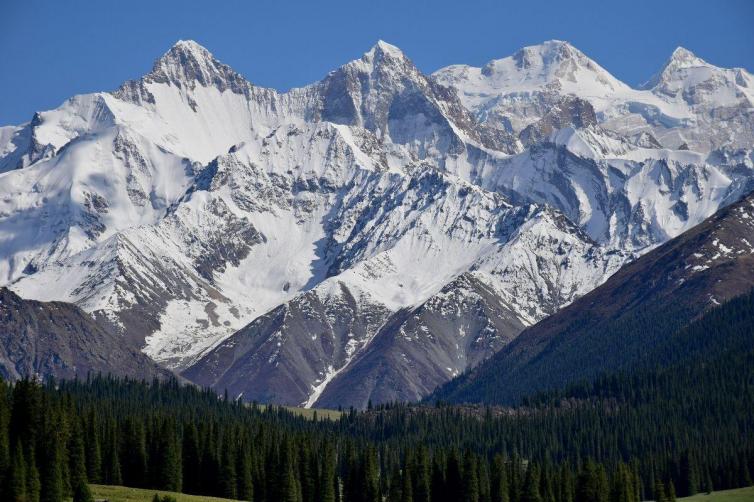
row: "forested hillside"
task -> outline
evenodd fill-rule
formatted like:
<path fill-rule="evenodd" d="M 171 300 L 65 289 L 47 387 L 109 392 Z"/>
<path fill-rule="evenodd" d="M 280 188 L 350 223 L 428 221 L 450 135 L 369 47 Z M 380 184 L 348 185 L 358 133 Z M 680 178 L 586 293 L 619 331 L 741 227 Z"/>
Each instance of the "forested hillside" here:
<path fill-rule="evenodd" d="M 624 375 L 612 375 L 556 393 L 535 395 L 516 408 L 389 405 L 362 412 L 351 410 L 339 420 L 310 420 L 280 408 L 248 406 L 174 381 L 146 383 L 102 377 L 82 381 L 3 384 L 0 390 L 0 474 L 3 500 L 49 501 L 90 499 L 86 483 L 117 484 L 258 501 L 532 501 L 633 501 L 656 497 L 663 500 L 692 493 L 750 485 L 754 464 L 754 352 L 749 331 L 741 331 L 740 343 L 748 339 L 748 348 L 733 342 L 710 359 Z M 718 310 L 721 320 L 740 310 L 734 303 Z"/>

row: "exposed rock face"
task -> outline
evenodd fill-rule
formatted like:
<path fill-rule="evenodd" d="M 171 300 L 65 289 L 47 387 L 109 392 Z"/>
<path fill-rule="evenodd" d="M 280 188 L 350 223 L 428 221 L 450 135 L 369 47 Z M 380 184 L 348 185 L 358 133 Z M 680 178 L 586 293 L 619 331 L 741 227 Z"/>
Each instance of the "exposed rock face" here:
<path fill-rule="evenodd" d="M 416 309 L 398 312 L 384 324 L 369 347 L 333 378 L 313 404 L 325 408 L 346 405 L 365 408 L 369 402 L 414 401 L 426 395 L 443 382 L 488 358 L 518 335 L 524 326 L 516 314 L 495 291 L 471 274 L 466 274 L 453 281 Z"/>
<path fill-rule="evenodd" d="M 104 330 L 85 313 L 75 306 L 59 302 L 46 303 L 22 299 L 6 288 L 0 288 L 0 375 L 6 379 L 16 379 L 26 377 L 85 378 L 89 374 L 111 374 L 149 380 L 154 377 L 167 377 L 169 372 L 160 368 L 146 356 L 119 337 Z"/>
<path fill-rule="evenodd" d="M 536 122 L 528 126 L 521 132 L 519 136 L 523 144 L 528 145 L 534 144 L 542 141 L 549 137 L 555 131 L 572 126 L 576 128 L 584 128 L 597 125 L 597 119 L 593 107 L 589 102 L 579 98 L 571 96 L 565 96 L 558 102 L 540 119 Z"/>

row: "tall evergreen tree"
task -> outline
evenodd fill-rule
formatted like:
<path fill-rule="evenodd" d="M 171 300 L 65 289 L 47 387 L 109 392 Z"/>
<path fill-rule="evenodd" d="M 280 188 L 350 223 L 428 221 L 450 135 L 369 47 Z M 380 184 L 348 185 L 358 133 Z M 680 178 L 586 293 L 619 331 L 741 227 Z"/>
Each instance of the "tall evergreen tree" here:
<path fill-rule="evenodd" d="M 492 502 L 509 502 L 509 489 L 507 477 L 506 466 L 502 455 L 498 453 L 494 456 L 491 477 L 491 498 Z"/>
<path fill-rule="evenodd" d="M 69 469 L 73 494 L 73 502 L 91 502 L 93 499 L 88 485 L 84 444 L 81 426 L 78 420 L 74 420 L 71 430 L 71 436 L 69 442 Z"/>
<path fill-rule="evenodd" d="M 41 478 L 41 489 L 40 500 L 43 502 L 62 502 L 64 495 L 64 486 L 62 466 L 63 466 L 63 447 L 59 420 L 53 416 L 47 425 L 43 435 L 43 450 L 45 454 L 42 461 Z"/>
<path fill-rule="evenodd" d="M 576 488 L 576 494 L 575 498 L 576 502 L 607 502 L 609 491 L 606 476 L 603 469 L 591 460 L 588 460 L 585 464 L 577 479 Z"/>
<path fill-rule="evenodd" d="M 467 450 L 464 455 L 463 472 L 463 502 L 479 502 L 480 493 L 479 480 L 479 474 L 477 460 L 474 454 L 469 450 Z"/>
<path fill-rule="evenodd" d="M 23 454 L 23 450 L 19 441 L 13 451 L 10 470 L 6 480 L 4 492 L 10 502 L 24 502 L 28 501 L 27 484 L 26 460 Z"/>
<path fill-rule="evenodd" d="M 540 491 L 540 474 L 539 467 L 535 464 L 529 464 L 527 470 L 523 488 L 522 502 L 542 502 L 542 499 Z"/>

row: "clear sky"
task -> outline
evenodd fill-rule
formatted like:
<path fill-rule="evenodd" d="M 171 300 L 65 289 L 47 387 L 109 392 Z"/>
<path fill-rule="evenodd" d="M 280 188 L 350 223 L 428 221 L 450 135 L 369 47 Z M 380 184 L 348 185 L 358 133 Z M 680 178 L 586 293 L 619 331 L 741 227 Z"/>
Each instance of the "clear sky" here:
<path fill-rule="evenodd" d="M 0 0 L 0 124 L 28 122 L 34 111 L 53 108 L 74 94 L 115 89 L 122 81 L 148 73 L 153 61 L 179 39 L 195 39 L 255 84 L 282 89 L 299 86 L 318 80 L 333 68 L 358 57 L 380 38 L 398 46 L 426 73 L 455 62 L 480 66 L 489 60 L 509 55 L 521 47 L 552 39 L 567 40 L 625 82 L 635 85 L 648 79 L 680 44 L 717 66 L 754 68 L 754 0 L 515 1 L 467 0 L 463 1 L 261 0 L 234 1 L 143 0 Z"/>

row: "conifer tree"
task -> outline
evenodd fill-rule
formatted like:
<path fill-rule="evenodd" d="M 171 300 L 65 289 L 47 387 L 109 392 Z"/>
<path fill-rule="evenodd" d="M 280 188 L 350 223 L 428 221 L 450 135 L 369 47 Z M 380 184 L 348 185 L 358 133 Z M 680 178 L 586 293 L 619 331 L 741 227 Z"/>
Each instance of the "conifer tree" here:
<path fill-rule="evenodd" d="M 201 489 L 202 471 L 199 444 L 198 431 L 195 424 L 192 422 L 183 428 L 182 449 L 183 484 L 184 492 L 192 494 L 201 494 Z M 130 439 L 130 443 L 142 443 L 135 439 Z M 135 471 L 141 467 L 133 467 L 129 466 L 129 471 L 132 467 Z M 130 431 L 129 437 L 135 435 L 134 431 Z"/>
<path fill-rule="evenodd" d="M 665 487 L 660 478 L 657 475 L 655 478 L 655 483 L 653 492 L 654 494 L 654 502 L 669 502 L 666 493 Z"/>
<path fill-rule="evenodd" d="M 26 461 L 23 453 L 23 449 L 19 442 L 13 450 L 10 469 L 5 488 L 9 502 L 24 502 L 28 499 L 27 488 L 27 476 Z"/>
<path fill-rule="evenodd" d="M 413 492 L 412 474 L 408 468 L 404 468 L 402 476 L 402 484 L 400 492 L 400 502 L 414 502 Z"/>
<path fill-rule="evenodd" d="M 667 502 L 676 502 L 676 494 L 674 484 L 671 478 L 668 482 L 666 492 L 666 498 Z"/>
<path fill-rule="evenodd" d="M 319 495 L 318 500 L 325 502 L 336 502 L 336 488 L 337 484 L 336 471 L 336 464 L 335 451 L 331 443 L 328 441 L 325 446 L 323 462 L 321 473 L 321 478 L 319 484 Z"/>
<path fill-rule="evenodd" d="M 480 493 L 478 467 L 475 455 L 469 450 L 467 450 L 464 455 L 463 474 L 463 502 L 479 502 Z"/>
<path fill-rule="evenodd" d="M 64 495 L 64 485 L 62 469 L 63 459 L 62 443 L 57 423 L 48 424 L 48 430 L 45 431 L 43 438 L 43 450 L 45 453 L 42 463 L 41 476 L 41 489 L 40 500 L 43 502 L 62 502 Z"/>
<path fill-rule="evenodd" d="M 90 502 L 93 500 L 88 483 L 86 469 L 85 451 L 80 422 L 76 421 L 72 424 L 71 435 L 69 442 L 69 461 L 70 465 L 69 469 L 73 494 L 73 502 Z"/>
<path fill-rule="evenodd" d="M 539 467 L 535 464 L 529 464 L 527 470 L 523 487 L 522 502 L 542 502 L 542 498 L 540 492 L 540 476 Z"/>
<path fill-rule="evenodd" d="M 239 500 L 248 501 L 252 501 L 254 494 L 252 472 L 252 464 L 251 455 L 248 447 L 240 451 L 237 456 L 238 460 L 237 471 L 237 496 Z"/>
<path fill-rule="evenodd" d="M 577 480 L 575 502 L 607 502 L 609 490 L 604 468 L 595 464 L 592 460 L 588 460 L 585 464 Z"/>
<path fill-rule="evenodd" d="M 493 459 L 493 466 L 491 474 L 491 498 L 492 502 L 509 502 L 509 489 L 505 463 L 503 457 L 498 452 Z"/>
<path fill-rule="evenodd" d="M 86 462 L 87 478 L 90 483 L 101 483 L 102 459 L 99 436 L 97 422 L 97 415 L 92 411 L 88 418 L 86 439 L 85 443 L 86 453 Z"/>
<path fill-rule="evenodd" d="M 27 480 L 26 484 L 27 496 L 27 502 L 39 502 L 41 493 L 41 483 L 39 470 L 37 466 L 36 457 L 33 450 L 30 450 L 28 458 L 26 472 Z"/>
<path fill-rule="evenodd" d="M 694 496 L 699 490 L 700 481 L 699 480 L 699 472 L 694 458 L 688 450 L 684 452 L 684 453 L 681 459 L 681 479 L 683 483 L 682 490 L 683 496 Z"/>
<path fill-rule="evenodd" d="M 219 482 L 220 486 L 220 492 L 224 498 L 228 498 L 235 499 L 237 495 L 237 476 L 235 452 L 235 446 L 229 435 L 226 435 L 222 445 Z"/>
<path fill-rule="evenodd" d="M 364 500 L 367 502 L 380 502 L 380 493 L 379 474 L 377 454 L 374 448 L 370 446 L 365 451 L 362 470 L 364 478 L 363 477 Z"/>
<path fill-rule="evenodd" d="M 0 491 L 4 485 L 11 463 L 11 457 L 9 431 L 10 417 L 10 402 L 6 391 L 4 385 L 0 385 Z"/>
<path fill-rule="evenodd" d="M 413 457 L 413 466 L 412 470 L 413 486 L 413 498 L 414 502 L 431 502 L 431 482 L 430 467 L 431 469 L 429 454 L 425 446 L 420 445 Z"/>
<path fill-rule="evenodd" d="M 158 446 L 156 452 L 155 484 L 157 488 L 168 491 L 180 492 L 182 485 L 182 476 L 181 455 L 174 424 L 170 421 L 166 419 L 161 428 L 159 437 L 157 440 Z"/>
<path fill-rule="evenodd" d="M 122 475 L 119 454 L 118 442 L 115 421 L 111 419 L 106 430 L 106 455 L 103 464 L 103 479 L 107 484 L 118 485 L 122 484 Z M 128 454 L 135 453 L 129 449 Z"/>

